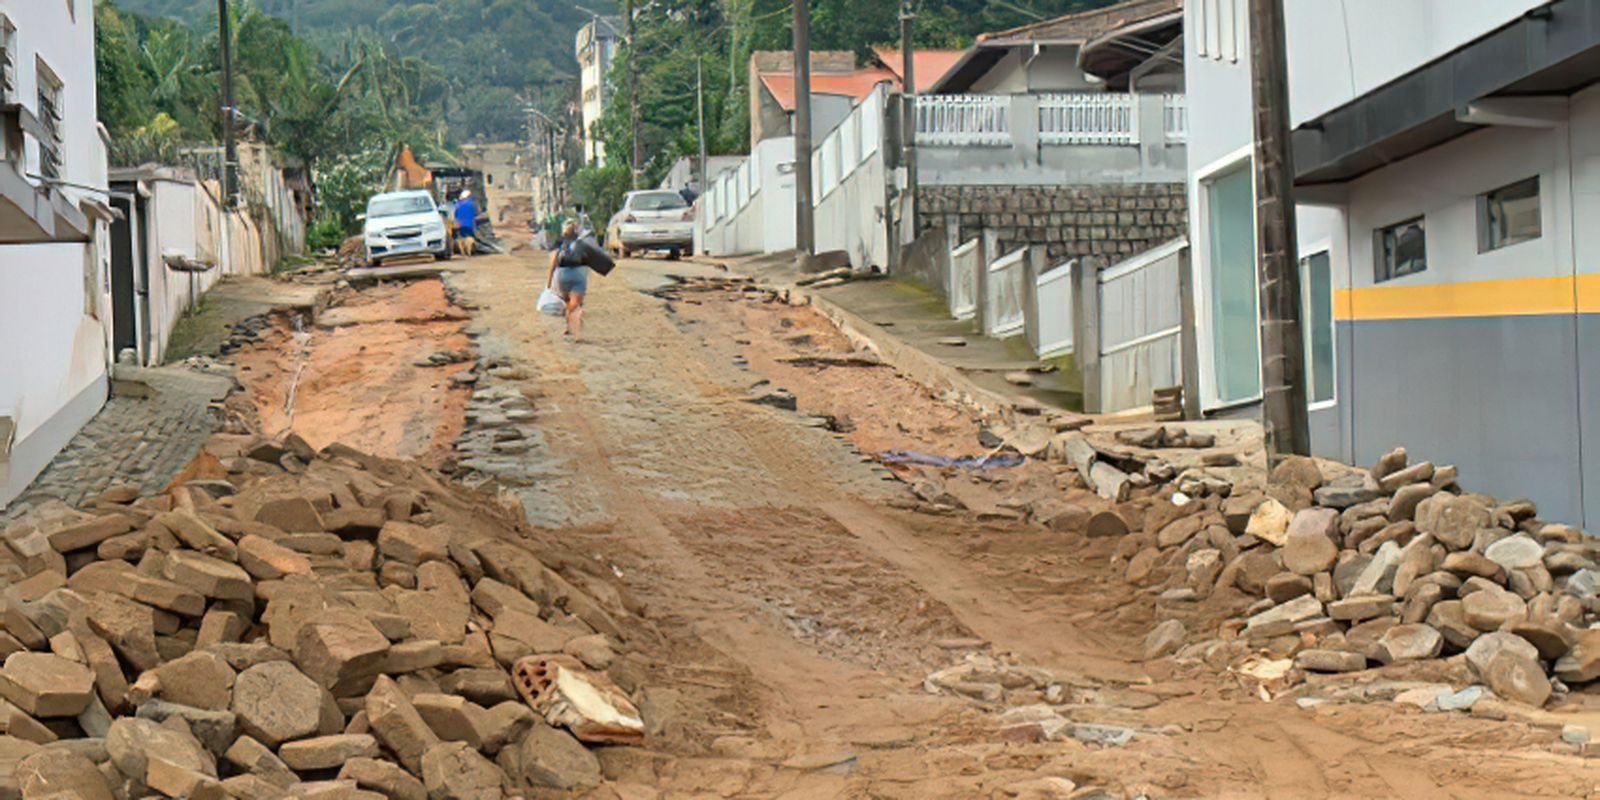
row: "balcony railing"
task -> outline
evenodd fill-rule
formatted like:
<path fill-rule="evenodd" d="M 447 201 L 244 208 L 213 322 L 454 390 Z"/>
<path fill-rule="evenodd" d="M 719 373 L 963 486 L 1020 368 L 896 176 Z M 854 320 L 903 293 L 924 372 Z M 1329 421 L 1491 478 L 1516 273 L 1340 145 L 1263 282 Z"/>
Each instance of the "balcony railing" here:
<path fill-rule="evenodd" d="M 916 144 L 960 146 L 1009 146 L 1011 142 L 1009 119 L 1010 97 L 1003 95 L 919 95 L 916 99 Z"/>
<path fill-rule="evenodd" d="M 1118 93 L 1072 93 L 1041 95 L 1039 102 L 1040 141 L 1045 144 L 1098 144 L 1133 145 L 1139 142 L 1138 105 L 1136 95 Z"/>

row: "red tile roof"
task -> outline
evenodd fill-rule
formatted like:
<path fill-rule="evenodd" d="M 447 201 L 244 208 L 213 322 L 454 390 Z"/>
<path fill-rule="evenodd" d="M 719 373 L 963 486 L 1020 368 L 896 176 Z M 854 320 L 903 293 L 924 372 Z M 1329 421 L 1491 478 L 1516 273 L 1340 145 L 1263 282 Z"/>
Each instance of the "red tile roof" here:
<path fill-rule="evenodd" d="M 813 94 L 825 94 L 851 97 L 853 101 L 859 101 L 869 95 L 878 84 L 885 82 L 898 85 L 898 78 L 892 71 L 878 67 L 868 67 L 849 74 L 812 74 L 811 79 L 811 90 Z M 760 80 L 785 111 L 793 111 L 795 98 L 794 77 L 791 72 L 776 73 L 760 73 Z M 919 74 L 918 83 L 922 82 Z"/>
<path fill-rule="evenodd" d="M 926 92 L 955 65 L 964 54 L 964 50 L 929 50 L 914 50 L 913 57 L 917 87 L 916 92 Z M 897 80 L 903 78 L 901 51 L 890 48 L 875 48 L 875 53 L 880 63 L 894 74 Z"/>

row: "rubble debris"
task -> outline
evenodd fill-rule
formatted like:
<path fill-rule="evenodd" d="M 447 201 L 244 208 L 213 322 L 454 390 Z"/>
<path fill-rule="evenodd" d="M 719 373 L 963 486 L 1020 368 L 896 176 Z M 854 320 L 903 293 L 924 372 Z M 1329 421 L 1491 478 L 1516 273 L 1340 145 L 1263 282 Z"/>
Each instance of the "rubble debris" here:
<path fill-rule="evenodd" d="M 594 743 L 637 743 L 644 738 L 644 725 L 638 711 L 620 688 L 602 676 L 588 672 L 576 658 L 564 655 L 524 656 L 512 668 L 513 683 L 521 697 L 551 725 L 568 728 L 580 741 Z"/>
<path fill-rule="evenodd" d="M 1262 597 L 1200 650 L 1172 649 L 1202 657 L 1235 636 L 1259 654 L 1233 669 L 1269 697 L 1300 681 L 1306 673 L 1347 674 L 1385 665 L 1418 664 L 1463 653 L 1472 679 L 1505 700 L 1538 706 L 1572 686 L 1600 679 L 1600 639 L 1589 629 L 1600 623 L 1600 609 L 1593 604 L 1597 576 L 1584 565 L 1600 562 L 1600 544 L 1569 527 L 1543 522 L 1529 500 L 1505 501 L 1460 491 L 1453 468 L 1409 462 L 1405 450 L 1394 450 L 1369 470 L 1303 457 L 1288 457 L 1272 471 L 1266 494 L 1175 503 L 1169 489 L 1158 495 L 1142 529 L 1131 525 L 1124 538 L 1141 542 L 1126 569 L 1129 581 L 1164 589 L 1186 587 L 1200 596 L 1229 590 Z M 1140 447 L 1166 441 L 1166 427 L 1121 432 L 1119 442 Z M 1078 465 L 1104 456 L 1084 438 L 1065 448 Z M 1444 705 L 1467 708 L 1476 700 L 1463 694 Z M 1212 571 L 1210 552 L 1225 556 L 1221 571 Z M 1157 626 L 1158 633 L 1182 631 L 1168 620 Z M 1166 651 L 1168 642 L 1152 633 L 1150 645 Z"/>
<path fill-rule="evenodd" d="M 226 480 L 211 476 L 177 484 L 155 498 L 124 491 L 97 497 L 81 515 L 33 510 L 6 524 L 0 550 L 1 638 L 9 648 L 0 671 L 0 737 L 17 766 L 5 788 L 30 796 L 501 798 L 508 791 L 593 787 L 599 783 L 599 765 L 583 743 L 639 744 L 646 732 L 638 709 L 604 670 L 628 665 L 621 637 L 632 617 L 608 571 L 574 573 L 585 560 L 556 550 L 543 558 L 523 542 L 529 531 L 520 511 L 449 484 L 411 463 L 378 459 L 338 445 L 316 452 L 297 437 L 242 445 Z"/>

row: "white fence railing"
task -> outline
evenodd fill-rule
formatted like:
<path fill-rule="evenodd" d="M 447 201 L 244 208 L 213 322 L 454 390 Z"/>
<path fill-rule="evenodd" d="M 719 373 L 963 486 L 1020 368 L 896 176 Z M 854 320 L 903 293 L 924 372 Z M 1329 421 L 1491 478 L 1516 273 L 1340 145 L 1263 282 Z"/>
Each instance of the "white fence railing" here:
<path fill-rule="evenodd" d="M 1152 249 L 1098 272 L 1098 291 L 1100 411 L 1113 412 L 1146 405 L 1154 389 L 1182 384 L 1182 354 L 1181 253 L 1188 245 L 1181 238 Z"/>
<path fill-rule="evenodd" d="M 1163 98 L 1163 111 L 1164 131 L 1167 141 L 1182 143 L 1187 141 L 1187 131 L 1188 120 L 1185 94 L 1165 94 Z"/>
<path fill-rule="evenodd" d="M 1050 358 L 1072 352 L 1074 343 L 1075 324 L 1074 301 L 1074 279 L 1077 261 L 1069 260 L 1036 277 L 1035 314 L 1039 327 L 1037 355 L 1041 358 Z"/>
<path fill-rule="evenodd" d="M 1024 261 L 1028 251 L 1026 247 L 1022 247 L 1000 258 L 988 266 L 988 279 L 984 282 L 985 295 L 984 334 L 1001 339 L 1022 332 L 1026 326 L 1024 286 L 1026 268 Z"/>
<path fill-rule="evenodd" d="M 984 268 L 980 261 L 979 239 L 975 238 L 963 243 L 951 252 L 950 279 L 947 295 L 951 316 L 957 319 L 971 319 L 976 315 L 978 303 L 978 270 Z"/>
<path fill-rule="evenodd" d="M 919 95 L 916 99 L 916 144 L 970 146 L 1008 146 L 1011 142 L 1009 118 L 1010 97 L 1006 95 Z"/>
<path fill-rule="evenodd" d="M 1123 93 L 1071 93 L 1042 95 L 1039 102 L 1039 119 L 1040 141 L 1046 144 L 1137 144 L 1139 140 L 1138 111 L 1137 96 Z"/>
<path fill-rule="evenodd" d="M 736 167 L 729 167 L 708 179 L 709 186 L 703 195 L 701 210 L 707 226 L 713 226 L 736 216 L 760 190 L 757 170 L 759 166 L 753 158 L 747 157 Z"/>

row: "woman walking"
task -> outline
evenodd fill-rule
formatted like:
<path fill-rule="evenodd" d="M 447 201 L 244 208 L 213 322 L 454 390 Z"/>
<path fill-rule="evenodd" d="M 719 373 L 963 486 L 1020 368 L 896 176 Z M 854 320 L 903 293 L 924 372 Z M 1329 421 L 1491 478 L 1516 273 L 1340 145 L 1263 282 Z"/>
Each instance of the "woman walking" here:
<path fill-rule="evenodd" d="M 579 247 L 579 227 L 577 219 L 570 219 L 563 225 L 561 240 L 551 257 L 550 270 L 547 286 L 553 286 L 566 304 L 565 311 L 566 329 L 564 335 L 578 342 L 582 331 L 584 297 L 587 291 L 589 269 Z"/>

